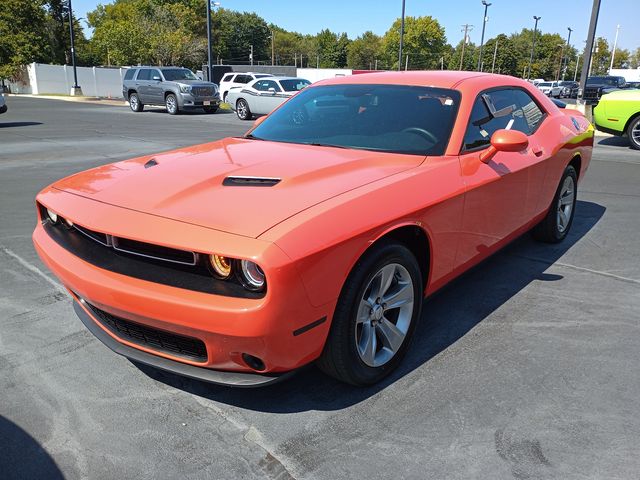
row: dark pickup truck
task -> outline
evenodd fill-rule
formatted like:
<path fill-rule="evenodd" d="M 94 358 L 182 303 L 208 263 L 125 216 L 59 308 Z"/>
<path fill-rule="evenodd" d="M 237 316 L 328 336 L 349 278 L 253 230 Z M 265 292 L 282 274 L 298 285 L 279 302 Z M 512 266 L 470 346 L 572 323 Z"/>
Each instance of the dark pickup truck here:
<path fill-rule="evenodd" d="M 587 79 L 586 85 L 582 97 L 585 102 L 589 104 L 597 104 L 602 95 L 617 90 L 627 88 L 625 78 L 620 76 L 594 76 Z"/>

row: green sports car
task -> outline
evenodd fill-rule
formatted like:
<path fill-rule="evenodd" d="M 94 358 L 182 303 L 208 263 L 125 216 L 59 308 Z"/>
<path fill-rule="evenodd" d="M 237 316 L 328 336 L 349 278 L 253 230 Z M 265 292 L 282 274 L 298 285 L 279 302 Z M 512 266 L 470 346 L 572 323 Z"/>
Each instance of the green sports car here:
<path fill-rule="evenodd" d="M 635 89 L 631 90 L 619 90 L 603 95 L 593 112 L 594 116 L 594 121 L 598 130 L 618 136 L 628 135 L 632 148 L 640 150 L 640 89 Z"/>

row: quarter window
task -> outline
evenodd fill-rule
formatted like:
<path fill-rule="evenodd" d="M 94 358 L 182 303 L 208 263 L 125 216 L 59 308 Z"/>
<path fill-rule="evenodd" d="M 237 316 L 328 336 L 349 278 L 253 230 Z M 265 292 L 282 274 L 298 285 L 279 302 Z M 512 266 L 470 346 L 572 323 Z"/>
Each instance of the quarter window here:
<path fill-rule="evenodd" d="M 221 81 L 222 82 L 230 82 L 234 75 L 235 74 L 226 74 Z"/>
<path fill-rule="evenodd" d="M 125 80 L 129 80 L 133 79 L 136 69 L 128 69 L 125 74 L 124 79 Z"/>
<path fill-rule="evenodd" d="M 500 129 L 511 129 L 520 131 L 528 135 L 534 133 L 544 118 L 544 113 L 530 95 L 523 90 L 515 88 L 489 91 L 478 96 L 472 110 L 464 141 L 464 150 L 468 151 L 489 146 L 492 133 Z"/>
<path fill-rule="evenodd" d="M 235 79 L 235 83 L 239 83 L 244 84 L 248 83 L 252 80 L 251 76 L 247 75 L 237 75 Z"/>

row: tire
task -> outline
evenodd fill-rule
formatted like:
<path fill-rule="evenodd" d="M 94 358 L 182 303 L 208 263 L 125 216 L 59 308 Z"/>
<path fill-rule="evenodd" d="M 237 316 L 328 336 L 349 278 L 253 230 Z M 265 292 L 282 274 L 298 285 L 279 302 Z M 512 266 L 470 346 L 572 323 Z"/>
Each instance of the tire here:
<path fill-rule="evenodd" d="M 637 116 L 629 125 L 627 130 L 627 134 L 631 147 L 637 150 L 640 150 L 640 116 Z"/>
<path fill-rule="evenodd" d="M 253 115 L 252 114 L 248 104 L 246 100 L 241 98 L 236 103 L 236 112 L 239 119 L 244 120 L 251 120 Z"/>
<path fill-rule="evenodd" d="M 575 209 L 577 196 L 577 174 L 575 168 L 570 165 L 565 169 L 553 200 L 545 218 L 535 227 L 532 232 L 535 239 L 548 243 L 559 243 L 566 237 L 571 227 L 575 213 Z"/>
<path fill-rule="evenodd" d="M 136 92 L 132 92 L 129 96 L 128 101 L 129 101 L 129 105 L 132 111 L 135 112 L 140 112 L 143 110 L 144 106 L 142 102 L 141 102 L 137 93 Z"/>
<path fill-rule="evenodd" d="M 228 94 L 228 92 L 225 92 L 223 96 L 222 101 L 226 103 Z"/>
<path fill-rule="evenodd" d="M 397 367 L 407 350 L 421 313 L 423 297 L 422 275 L 415 256 L 404 245 L 385 242 L 375 247 L 364 255 L 356 264 L 345 283 L 335 310 L 329 335 L 317 365 L 327 374 L 341 381 L 358 386 L 374 384 L 389 374 Z M 393 299 L 406 301 L 402 306 L 391 308 L 383 301 Z M 392 281 L 386 289 L 380 288 L 384 278 Z"/>
<path fill-rule="evenodd" d="M 204 106 L 203 109 L 205 113 L 212 114 L 216 112 L 217 112 L 218 108 L 217 106 Z"/>
<path fill-rule="evenodd" d="M 177 98 L 175 94 L 171 93 L 170 93 L 166 95 L 165 100 L 165 104 L 167 112 L 171 115 L 175 115 L 179 114 L 179 108 Z"/>

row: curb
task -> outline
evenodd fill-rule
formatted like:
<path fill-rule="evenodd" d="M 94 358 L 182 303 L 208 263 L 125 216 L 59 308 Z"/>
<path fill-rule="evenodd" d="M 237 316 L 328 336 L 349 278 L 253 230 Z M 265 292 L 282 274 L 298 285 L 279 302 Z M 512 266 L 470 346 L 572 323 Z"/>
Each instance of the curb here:
<path fill-rule="evenodd" d="M 7 96 L 18 97 L 24 97 L 40 99 L 58 100 L 63 101 L 96 104 L 114 106 L 128 106 L 127 102 L 123 100 L 111 99 L 99 97 L 81 97 L 63 96 L 49 95 L 19 94 L 6 94 Z"/>

